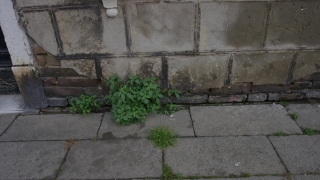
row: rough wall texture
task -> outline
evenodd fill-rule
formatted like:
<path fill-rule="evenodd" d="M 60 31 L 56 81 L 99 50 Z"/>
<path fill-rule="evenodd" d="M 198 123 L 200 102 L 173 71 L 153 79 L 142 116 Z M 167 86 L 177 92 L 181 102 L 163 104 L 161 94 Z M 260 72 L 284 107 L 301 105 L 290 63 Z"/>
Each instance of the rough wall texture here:
<path fill-rule="evenodd" d="M 124 78 L 128 74 L 141 74 L 146 77 L 154 76 L 159 79 L 160 88 L 175 88 L 185 92 L 184 98 L 180 102 L 186 103 L 208 102 L 238 102 L 245 101 L 286 100 L 308 98 L 319 98 L 320 64 L 320 1 L 289 1 L 272 1 L 236 1 L 184 0 L 148 1 L 144 0 L 126 1 L 118 1 L 118 16 L 114 18 L 107 17 L 104 9 L 100 0 L 54 0 L 50 1 L 34 0 L 14 0 L 15 7 L 21 18 L 21 23 L 30 37 L 35 41 L 34 52 L 37 58 L 37 68 L 42 80 L 46 96 L 51 98 L 60 97 L 77 96 L 83 93 L 101 95 L 106 94 L 108 89 L 105 85 L 105 81 L 112 75 L 116 73 Z M 171 102 L 178 102 L 172 98 Z"/>

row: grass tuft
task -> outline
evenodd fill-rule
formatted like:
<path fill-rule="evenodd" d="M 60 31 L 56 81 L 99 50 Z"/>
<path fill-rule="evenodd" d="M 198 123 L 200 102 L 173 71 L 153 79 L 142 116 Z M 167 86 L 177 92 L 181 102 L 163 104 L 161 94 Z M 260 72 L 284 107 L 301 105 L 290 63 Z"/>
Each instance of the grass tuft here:
<path fill-rule="evenodd" d="M 163 175 L 161 179 L 164 180 L 180 179 L 182 178 L 182 175 L 181 174 L 177 174 L 173 173 L 172 169 L 166 164 L 164 163 L 162 167 L 163 171 Z"/>
<path fill-rule="evenodd" d="M 163 150 L 171 146 L 175 146 L 177 141 L 178 135 L 175 134 L 173 130 L 172 130 L 168 127 L 158 127 L 150 130 L 150 134 L 147 137 L 147 139 L 152 140 L 154 144 L 155 147 L 159 147 Z"/>
<path fill-rule="evenodd" d="M 284 132 L 277 132 L 272 134 L 274 136 L 288 136 L 288 134 Z"/>
<path fill-rule="evenodd" d="M 298 117 L 299 116 L 295 113 L 291 114 L 288 115 L 295 121 L 297 121 Z"/>
<path fill-rule="evenodd" d="M 290 104 L 284 101 L 281 101 L 278 103 L 284 107 L 286 107 Z"/>
<path fill-rule="evenodd" d="M 319 131 L 308 128 L 303 128 L 302 130 L 303 134 L 305 134 L 311 136 L 315 135 L 320 134 L 320 132 Z"/>

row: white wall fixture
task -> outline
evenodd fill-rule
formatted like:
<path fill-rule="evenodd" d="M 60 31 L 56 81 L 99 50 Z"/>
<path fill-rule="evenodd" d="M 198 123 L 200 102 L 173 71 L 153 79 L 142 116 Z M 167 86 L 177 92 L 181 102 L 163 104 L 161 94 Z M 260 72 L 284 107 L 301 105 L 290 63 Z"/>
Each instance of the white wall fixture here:
<path fill-rule="evenodd" d="M 117 7 L 117 0 L 102 0 L 103 4 L 103 6 L 107 9 L 106 12 L 107 16 L 109 17 L 113 17 L 117 16 L 118 12 Z"/>

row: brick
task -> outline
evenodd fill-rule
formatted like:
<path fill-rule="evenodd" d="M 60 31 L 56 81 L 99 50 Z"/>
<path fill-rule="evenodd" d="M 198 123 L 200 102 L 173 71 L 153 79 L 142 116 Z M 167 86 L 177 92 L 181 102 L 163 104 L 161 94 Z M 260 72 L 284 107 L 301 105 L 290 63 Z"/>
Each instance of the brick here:
<path fill-rule="evenodd" d="M 305 93 L 306 98 L 318 98 L 319 100 L 320 96 L 320 90 L 310 90 Z"/>
<path fill-rule="evenodd" d="M 307 47 L 311 48 L 320 47 L 320 36 L 319 32 L 320 26 L 320 13 L 319 9 L 320 3 L 319 1 L 311 1 L 303 2 L 272 2 L 271 7 L 270 16 L 268 29 L 268 33 L 266 43 L 266 48 L 279 48 L 283 49 L 303 47 Z"/>
<path fill-rule="evenodd" d="M 260 85 L 252 86 L 252 92 L 262 92 L 266 93 L 271 92 L 282 92 L 289 91 L 290 89 L 290 85 L 273 84 L 268 84 L 264 85 Z"/>
<path fill-rule="evenodd" d="M 231 95 L 227 96 L 209 96 L 208 102 L 210 103 L 214 103 L 229 102 L 241 102 L 246 101 L 247 97 L 247 95 Z"/>
<path fill-rule="evenodd" d="M 202 90 L 190 90 L 189 93 L 192 94 L 209 94 L 210 93 L 209 89 L 204 89 Z"/>
<path fill-rule="evenodd" d="M 301 79 L 310 80 L 320 80 L 320 52 L 316 51 L 311 51 L 307 52 L 300 52 L 297 58 L 295 67 L 293 73 L 293 80 L 303 80 Z"/>
<path fill-rule="evenodd" d="M 195 7 L 194 3 L 139 3 L 127 3 L 126 5 L 127 15 L 131 31 L 132 47 L 132 51 L 137 52 L 173 51 L 192 51 L 194 44 L 194 29 Z"/>
<path fill-rule="evenodd" d="M 227 73 L 228 59 L 228 55 L 219 55 L 217 54 L 212 56 L 198 56 L 194 57 L 182 56 L 168 57 L 168 81 L 169 87 L 181 90 L 200 90 L 212 88 L 220 88 L 224 86 L 225 77 Z"/>
<path fill-rule="evenodd" d="M 46 61 L 45 58 L 46 60 L 46 55 L 36 55 L 36 61 L 37 59 L 38 66 L 45 66 L 46 65 Z"/>
<path fill-rule="evenodd" d="M 44 91 L 47 96 L 50 97 L 64 97 L 73 96 L 71 97 L 77 96 L 81 96 L 79 95 L 84 94 L 84 89 L 82 88 L 76 87 L 78 88 L 72 87 L 44 87 Z"/>
<path fill-rule="evenodd" d="M 224 86 L 221 88 L 214 88 L 210 89 L 211 94 L 245 94 L 249 92 L 250 92 L 251 88 L 251 83 L 238 83 L 240 84 L 236 84 Z"/>
<path fill-rule="evenodd" d="M 41 77 L 70 77 L 70 76 L 72 77 L 79 76 L 79 75 L 74 69 L 68 68 L 39 68 L 38 70 L 40 74 Z"/>
<path fill-rule="evenodd" d="M 85 90 L 85 94 L 90 95 L 102 95 L 102 88 L 100 87 L 85 87 L 84 92 Z"/>
<path fill-rule="evenodd" d="M 201 11 L 200 44 L 200 51 L 221 50 L 242 49 L 258 49 L 262 47 L 263 43 L 264 24 L 266 16 L 265 15 L 267 11 L 267 6 L 266 2 L 205 2 L 200 4 Z"/>
<path fill-rule="evenodd" d="M 313 81 L 312 86 L 312 88 L 316 89 L 320 89 L 320 81 Z"/>
<path fill-rule="evenodd" d="M 97 75 L 96 71 L 95 60 L 91 59 L 79 59 L 75 60 L 61 60 L 61 67 L 64 68 L 70 68 L 77 72 L 79 75 L 87 77 L 93 79 L 97 79 Z"/>
<path fill-rule="evenodd" d="M 38 44 L 34 43 L 32 45 L 33 50 L 36 55 L 47 55 L 47 53 L 42 47 L 41 48 Z"/>
<path fill-rule="evenodd" d="M 50 54 L 48 54 L 45 59 L 46 61 L 46 65 L 49 66 L 60 66 L 61 65 L 60 60 L 56 59 L 56 57 Z"/>
<path fill-rule="evenodd" d="M 58 83 L 55 77 L 45 77 L 41 78 L 41 79 L 44 86 L 54 86 L 58 84 Z"/>
<path fill-rule="evenodd" d="M 292 60 L 294 55 L 292 52 L 271 52 L 267 53 L 235 54 L 233 58 L 232 73 L 231 80 L 231 84 L 239 83 L 244 82 L 251 82 L 255 85 L 274 84 L 285 84 L 288 78 Z"/>
<path fill-rule="evenodd" d="M 294 100 L 303 99 L 304 97 L 305 96 L 301 93 L 269 93 L 268 100 L 271 101 L 287 100 Z"/>
<path fill-rule="evenodd" d="M 312 82 L 308 81 L 300 81 L 296 82 L 293 82 L 293 86 L 292 84 L 291 88 L 293 90 L 307 89 L 310 87 L 311 87 Z"/>
<path fill-rule="evenodd" d="M 76 87 L 96 87 L 98 84 L 98 80 L 96 79 L 91 79 L 80 77 L 59 77 L 58 80 L 58 84 L 59 86 Z"/>
<path fill-rule="evenodd" d="M 254 102 L 265 101 L 267 98 L 267 94 L 262 93 L 259 93 L 255 94 L 249 94 L 248 97 L 248 101 L 250 102 Z"/>
<path fill-rule="evenodd" d="M 179 98 L 181 99 L 177 99 L 176 97 L 170 97 L 170 102 L 180 104 L 192 104 L 207 103 L 208 101 L 208 95 L 183 95 Z"/>
<path fill-rule="evenodd" d="M 67 99 L 65 98 L 58 98 L 54 97 L 56 98 L 48 98 L 48 102 L 49 106 L 54 107 L 60 107 L 67 106 L 68 104 Z"/>

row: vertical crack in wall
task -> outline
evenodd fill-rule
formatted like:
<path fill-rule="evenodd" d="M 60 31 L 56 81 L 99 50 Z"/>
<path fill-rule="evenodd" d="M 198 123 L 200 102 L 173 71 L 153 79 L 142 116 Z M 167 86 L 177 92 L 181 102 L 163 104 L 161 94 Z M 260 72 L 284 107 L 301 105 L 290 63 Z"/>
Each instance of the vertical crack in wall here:
<path fill-rule="evenodd" d="M 127 10 L 126 3 L 124 3 L 123 6 L 123 16 L 125 28 L 126 44 L 128 51 L 128 57 L 131 57 L 132 54 L 131 51 L 132 42 L 131 39 L 130 26 L 129 21 L 127 15 Z"/>
<path fill-rule="evenodd" d="M 162 61 L 162 71 L 161 75 L 162 73 L 161 78 L 161 88 L 168 88 L 168 61 L 166 57 L 164 56 L 163 55 L 161 59 Z"/>
<path fill-rule="evenodd" d="M 199 54 L 200 32 L 200 25 L 201 11 L 199 3 L 195 3 L 195 13 L 194 28 L 195 26 L 194 31 L 194 53 L 195 55 Z"/>
<path fill-rule="evenodd" d="M 289 71 L 289 72 L 286 84 L 291 84 L 291 83 L 293 79 L 293 72 L 296 65 L 296 61 L 298 57 L 300 52 L 299 53 L 299 49 L 298 52 L 297 50 L 293 57 Z"/>
<path fill-rule="evenodd" d="M 262 44 L 262 48 L 265 48 L 267 39 L 268 29 L 270 17 L 270 13 L 272 6 L 271 2 L 267 2 L 267 11 L 265 21 L 264 27 L 265 27 L 264 31 L 264 35 Z"/>
<path fill-rule="evenodd" d="M 61 39 L 59 30 L 57 20 L 54 12 L 56 11 L 52 9 L 51 9 L 47 12 L 49 12 L 49 16 L 50 16 L 53 28 L 57 43 L 60 56 L 64 55 L 63 49 L 63 45 Z"/>
<path fill-rule="evenodd" d="M 232 73 L 233 59 L 233 54 L 230 54 L 229 60 L 228 62 L 227 73 L 225 79 L 225 85 L 230 85 L 231 77 Z"/>

